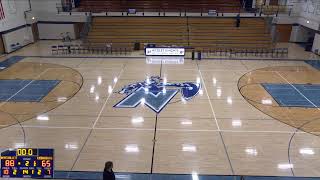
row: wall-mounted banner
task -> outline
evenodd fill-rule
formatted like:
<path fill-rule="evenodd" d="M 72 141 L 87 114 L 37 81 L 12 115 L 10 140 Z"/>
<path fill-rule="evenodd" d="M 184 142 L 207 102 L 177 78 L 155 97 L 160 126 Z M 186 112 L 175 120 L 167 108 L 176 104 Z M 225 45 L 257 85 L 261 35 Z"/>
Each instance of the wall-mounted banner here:
<path fill-rule="evenodd" d="M 166 47 L 162 47 L 148 48 L 148 46 L 145 50 L 145 55 L 148 56 L 184 56 L 185 54 L 185 50 L 184 48 Z"/>

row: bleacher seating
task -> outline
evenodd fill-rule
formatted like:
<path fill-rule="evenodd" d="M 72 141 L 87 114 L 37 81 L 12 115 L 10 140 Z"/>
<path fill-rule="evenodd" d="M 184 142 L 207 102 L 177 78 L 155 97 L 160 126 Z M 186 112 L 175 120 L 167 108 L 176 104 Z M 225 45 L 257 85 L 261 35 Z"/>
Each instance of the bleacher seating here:
<path fill-rule="evenodd" d="M 92 27 L 85 41 L 92 46 L 99 46 L 106 47 L 106 45 L 112 45 L 112 47 L 120 47 L 130 49 L 134 48 L 134 43 L 140 43 L 142 49 L 144 44 L 148 44 L 184 46 L 201 50 L 216 49 L 266 48 L 272 48 L 272 44 L 270 34 L 268 32 L 263 18 L 241 18 L 241 24 L 239 28 L 235 27 L 235 18 L 211 18 L 159 17 L 93 17 Z"/>
<path fill-rule="evenodd" d="M 196 48 L 200 49 L 204 49 L 209 48 L 209 49 L 218 48 L 230 49 L 245 48 L 271 48 L 272 44 L 270 34 L 267 30 L 264 19 L 262 18 L 241 18 L 241 22 L 240 27 L 235 27 L 235 18 L 189 18 L 188 25 L 189 23 L 189 45 Z"/>
<path fill-rule="evenodd" d="M 140 43 L 142 49 L 144 44 L 170 45 L 185 46 L 187 45 L 187 40 L 188 34 L 186 26 L 187 20 L 186 18 L 174 18 L 162 17 L 160 18 L 146 17 L 94 17 L 93 22 L 92 28 L 88 35 L 87 39 L 88 43 L 93 44 L 101 45 L 112 44 L 113 47 L 121 46 L 122 47 L 133 47 L 134 43 Z"/>
<path fill-rule="evenodd" d="M 208 10 L 215 10 L 219 12 L 239 12 L 241 6 L 239 0 L 227 0 L 229 1 L 221 0 L 202 0 L 198 1 L 188 0 L 120 0 L 81 0 L 80 6 L 78 9 L 79 11 L 102 12 L 126 12 L 130 9 L 135 9 L 139 12 L 186 12 L 184 11 L 191 12 L 208 12 Z"/>

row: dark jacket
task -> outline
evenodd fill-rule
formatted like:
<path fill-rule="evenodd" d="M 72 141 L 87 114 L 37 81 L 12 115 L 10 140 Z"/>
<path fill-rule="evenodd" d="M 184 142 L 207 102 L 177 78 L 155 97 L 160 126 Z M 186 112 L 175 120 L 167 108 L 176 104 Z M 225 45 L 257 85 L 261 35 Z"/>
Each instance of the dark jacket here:
<path fill-rule="evenodd" d="M 115 180 L 115 176 L 113 171 L 112 170 L 110 171 L 105 170 L 103 173 L 103 180 Z"/>

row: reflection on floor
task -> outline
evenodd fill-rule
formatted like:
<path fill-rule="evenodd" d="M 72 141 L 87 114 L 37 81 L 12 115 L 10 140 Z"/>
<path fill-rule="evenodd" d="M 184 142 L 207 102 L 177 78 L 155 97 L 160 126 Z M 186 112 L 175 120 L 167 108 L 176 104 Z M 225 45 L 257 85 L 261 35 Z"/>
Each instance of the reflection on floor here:
<path fill-rule="evenodd" d="M 274 176 L 305 177 L 320 177 L 320 112 L 318 108 L 282 107 L 261 84 L 283 84 L 287 87 L 294 84 L 320 85 L 320 71 L 303 61 L 279 60 L 233 60 L 210 60 L 194 61 L 186 59 L 175 64 L 162 61 L 154 64 L 145 58 L 123 57 L 112 58 L 100 57 L 51 57 L 48 51 L 49 43 L 43 41 L 15 52 L 14 54 L 26 57 L 0 72 L 0 80 L 38 80 L 61 81 L 38 102 L 16 102 L 4 101 L 0 102 L 0 148 L 34 147 L 55 149 L 55 166 L 57 178 L 64 171 L 83 172 L 101 172 L 105 162 L 111 160 L 115 163 L 114 171 L 124 178 L 128 172 L 140 174 L 129 177 L 163 178 L 189 179 L 193 178 L 205 179 L 216 178 L 202 175 L 233 175 Z M 158 114 L 142 103 L 133 108 L 115 108 L 113 107 L 127 96 L 118 93 L 123 87 L 148 79 L 153 76 L 159 76 L 161 83 L 169 82 L 180 83 L 192 82 L 201 83 L 198 93 L 191 100 L 186 100 L 180 90 Z M 300 92 L 298 86 L 291 92 Z M 1 61 L 9 58 L 4 56 Z M 145 89 L 147 95 L 151 92 Z M 162 89 L 161 93 L 168 92 Z M 248 179 L 257 177 L 244 177 Z M 179 178 L 176 174 L 182 174 Z M 69 177 L 74 175 L 70 172 Z"/>

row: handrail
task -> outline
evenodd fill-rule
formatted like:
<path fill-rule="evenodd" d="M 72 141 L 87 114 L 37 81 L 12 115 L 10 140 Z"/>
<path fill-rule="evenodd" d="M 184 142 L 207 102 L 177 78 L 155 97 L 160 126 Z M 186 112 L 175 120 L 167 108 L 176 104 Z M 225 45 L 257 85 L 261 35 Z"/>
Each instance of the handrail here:
<path fill-rule="evenodd" d="M 290 16 L 292 15 L 292 11 L 294 6 L 292 5 L 261 5 L 257 7 L 257 8 L 261 14 L 268 15 L 274 15 L 278 16 L 280 14 L 288 14 L 286 15 Z"/>
<path fill-rule="evenodd" d="M 58 13 L 63 12 L 72 12 L 73 8 L 71 3 L 57 3 L 56 5 L 57 11 Z"/>
<path fill-rule="evenodd" d="M 154 7 L 146 7 L 142 5 L 138 5 L 132 6 L 128 5 L 112 6 L 113 5 L 107 6 L 102 6 L 90 4 L 88 4 L 86 0 L 85 8 L 78 8 L 77 11 L 84 12 L 107 12 L 105 13 L 112 12 L 128 12 L 129 9 L 136 9 L 137 12 L 157 12 L 162 13 L 171 12 L 190 13 L 194 13 L 207 12 L 210 10 L 215 10 L 220 13 L 226 12 L 230 12 L 237 13 L 241 11 L 241 5 L 225 4 L 211 4 L 211 6 L 204 6 L 204 4 L 201 4 L 200 7 L 195 9 L 196 8 L 188 6 L 180 5 L 175 6 L 169 5 L 170 4 L 166 5 L 161 4 L 160 6 Z M 57 9 L 58 13 L 63 12 L 72 12 L 73 9 L 71 4 L 56 4 Z"/>

